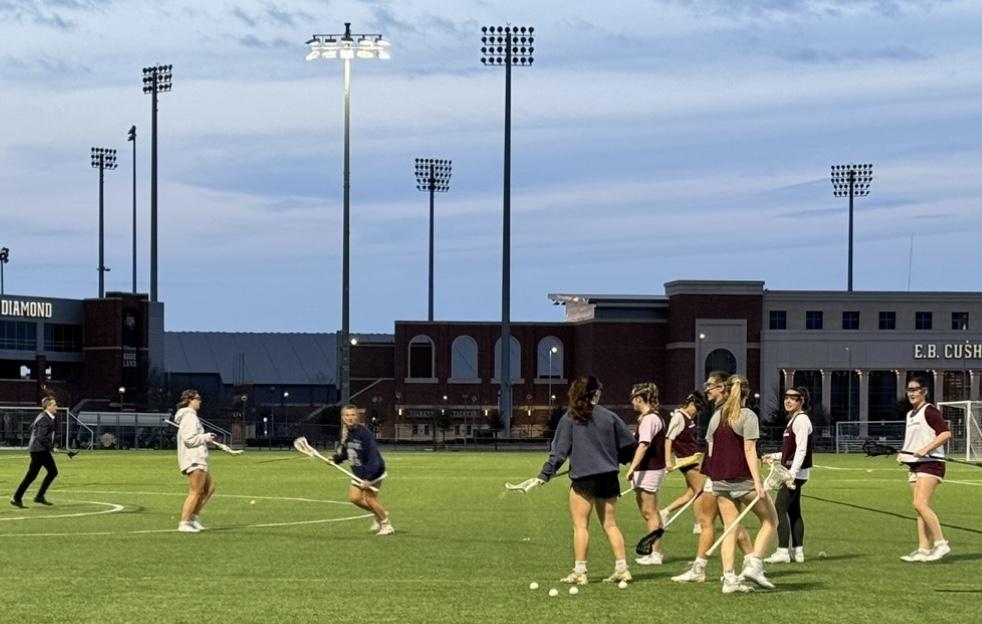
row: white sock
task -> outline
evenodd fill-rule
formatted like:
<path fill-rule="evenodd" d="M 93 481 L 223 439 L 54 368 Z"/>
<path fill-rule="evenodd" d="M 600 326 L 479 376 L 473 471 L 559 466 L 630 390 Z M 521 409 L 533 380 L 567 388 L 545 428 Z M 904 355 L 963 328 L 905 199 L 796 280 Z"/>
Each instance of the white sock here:
<path fill-rule="evenodd" d="M 628 569 L 627 565 L 626 560 L 616 560 L 615 563 L 615 571 L 623 571 Z"/>
<path fill-rule="evenodd" d="M 707 559 L 698 557 L 694 560 L 693 567 L 695 568 L 704 569 L 708 563 Z"/>
<path fill-rule="evenodd" d="M 575 561 L 574 566 L 574 572 L 579 574 L 587 572 L 587 561 Z"/>

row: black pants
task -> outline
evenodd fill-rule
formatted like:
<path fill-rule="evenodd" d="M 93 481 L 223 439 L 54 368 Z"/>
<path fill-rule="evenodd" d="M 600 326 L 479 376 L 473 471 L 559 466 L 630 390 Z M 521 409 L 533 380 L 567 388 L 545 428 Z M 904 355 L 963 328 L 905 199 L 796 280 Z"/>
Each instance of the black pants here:
<path fill-rule="evenodd" d="M 51 452 L 49 451 L 30 452 L 31 460 L 30 465 L 24 478 L 14 495 L 14 500 L 21 501 L 28 488 L 34 481 L 37 477 L 42 467 L 46 469 L 46 475 L 37 493 L 36 498 L 43 498 L 47 490 L 58 474 L 58 470 Z"/>
<path fill-rule="evenodd" d="M 775 505 L 778 517 L 778 539 L 780 548 L 789 548 L 789 544 L 798 547 L 804 547 L 804 524 L 801 512 L 801 492 L 807 480 L 795 479 L 796 488 L 792 490 L 782 486 L 778 493 Z"/>

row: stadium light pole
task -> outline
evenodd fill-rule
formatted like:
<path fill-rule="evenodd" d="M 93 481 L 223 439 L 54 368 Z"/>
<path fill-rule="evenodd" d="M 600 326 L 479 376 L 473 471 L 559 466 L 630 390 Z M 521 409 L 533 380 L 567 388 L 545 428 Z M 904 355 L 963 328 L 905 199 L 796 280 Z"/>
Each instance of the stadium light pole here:
<path fill-rule="evenodd" d="M 338 34 L 315 34 L 306 42 L 310 49 L 305 58 L 309 61 L 320 59 L 330 60 L 340 58 L 344 63 L 344 107 L 343 162 L 342 249 L 342 311 L 339 361 L 340 403 L 347 404 L 350 398 L 350 332 L 349 305 L 350 265 L 349 259 L 350 219 L 350 71 L 352 59 L 390 59 L 389 44 L 381 34 L 352 34 L 349 22 L 345 22 L 345 32 Z"/>
<path fill-rule="evenodd" d="M 91 166 L 99 170 L 99 263 L 98 267 L 99 277 L 99 299 L 104 298 L 105 291 L 104 274 L 109 270 L 104 263 L 104 171 L 117 169 L 116 149 L 92 147 L 91 152 Z"/>
<path fill-rule="evenodd" d="M 513 65 L 531 67 L 533 60 L 534 27 L 501 26 L 485 26 L 481 28 L 482 34 L 481 62 L 486 66 L 504 66 L 505 74 L 504 157 L 503 180 L 503 240 L 502 263 L 502 310 L 499 384 L 501 389 L 499 400 L 499 411 L 504 437 L 510 437 L 513 400 L 511 383 L 510 356 L 511 351 L 510 312 L 510 225 L 511 149 L 511 70 Z"/>
<path fill-rule="evenodd" d="M 137 294 L 137 191 L 136 176 L 136 126 L 132 125 L 128 132 L 127 141 L 132 142 L 132 247 L 132 293 Z"/>
<path fill-rule="evenodd" d="M 157 131 L 158 93 L 170 91 L 172 87 L 172 65 L 156 65 L 143 68 L 143 93 L 151 95 L 152 106 L 151 127 L 151 167 L 150 246 L 150 300 L 154 302 L 158 301 L 158 242 L 157 238 L 158 204 L 158 186 L 157 173 L 158 169 L 157 148 Z"/>
<path fill-rule="evenodd" d="M 4 265 L 9 262 L 9 248 L 3 246 L 0 250 L 0 295 L 4 294 Z"/>
<path fill-rule="evenodd" d="M 848 254 L 848 291 L 853 292 L 853 227 L 854 197 L 861 197 L 868 196 L 870 184 L 872 179 L 872 164 L 833 165 L 831 169 L 831 179 L 835 197 L 849 197 Z"/>
<path fill-rule="evenodd" d="M 428 303 L 428 321 L 432 322 L 434 318 L 434 193 L 439 192 L 448 192 L 452 169 L 452 161 L 428 158 L 416 158 L 415 163 L 415 171 L 417 182 L 417 190 L 429 192 L 429 250 L 428 283 L 429 290 Z"/>

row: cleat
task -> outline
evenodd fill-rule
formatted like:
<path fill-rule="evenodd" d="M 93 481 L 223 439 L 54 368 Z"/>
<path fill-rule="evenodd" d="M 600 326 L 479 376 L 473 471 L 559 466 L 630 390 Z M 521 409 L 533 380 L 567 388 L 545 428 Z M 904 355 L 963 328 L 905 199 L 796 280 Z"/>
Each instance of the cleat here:
<path fill-rule="evenodd" d="M 744 563 L 744 567 L 739 576 L 740 581 L 748 579 L 752 581 L 758 585 L 767 589 L 773 589 L 775 586 L 766 576 L 763 569 L 763 565 L 760 559 L 754 558 L 747 558 Z"/>
<path fill-rule="evenodd" d="M 394 528 L 390 522 L 386 522 L 381 524 L 380 528 L 376 534 L 376 535 L 380 536 L 391 535 L 395 533 Z"/>
<path fill-rule="evenodd" d="M 918 549 L 906 555 L 900 557 L 901 560 L 907 562 L 924 562 L 929 560 L 928 557 L 932 551 Z"/>
<path fill-rule="evenodd" d="M 778 548 L 772 555 L 764 560 L 765 563 L 789 563 L 792 561 L 789 550 L 785 548 Z"/>
<path fill-rule="evenodd" d="M 203 531 L 207 529 L 200 521 L 197 515 L 193 515 L 189 523 L 190 525 L 199 531 Z"/>
<path fill-rule="evenodd" d="M 937 561 L 950 553 L 951 549 L 947 541 L 943 541 L 935 544 L 935 545 L 925 558 L 924 561 Z"/>
<path fill-rule="evenodd" d="M 804 547 L 794 547 L 793 561 L 797 563 L 805 563 Z"/>
<path fill-rule="evenodd" d="M 656 552 L 652 552 L 651 554 L 641 557 L 635 559 L 636 563 L 640 565 L 662 565 L 663 561 L 663 557 L 662 553 Z"/>
<path fill-rule="evenodd" d="M 747 593 L 753 591 L 753 588 L 743 583 L 741 578 L 731 572 L 732 573 L 727 573 L 721 578 L 722 582 L 722 594 L 739 593 Z"/>
<path fill-rule="evenodd" d="M 706 582 L 705 567 L 696 566 L 694 563 L 688 570 L 681 574 L 672 577 L 671 580 L 678 583 L 695 582 L 699 583 Z"/>
<path fill-rule="evenodd" d="M 10 504 L 15 507 L 22 508 L 20 509 L 26 508 L 22 501 L 23 500 L 17 499 L 12 497 L 9 501 Z"/>
<path fill-rule="evenodd" d="M 46 506 L 52 506 L 54 505 L 43 496 L 38 496 L 33 499 L 34 503 Z"/>
<path fill-rule="evenodd" d="M 189 522 L 180 522 L 176 531 L 184 533 L 197 533 L 201 531 L 196 528 Z"/>
<path fill-rule="evenodd" d="M 629 582 L 633 580 L 633 578 L 629 570 L 625 568 L 626 569 L 620 570 L 615 570 L 610 576 L 606 578 L 603 582 L 608 583 L 618 583 L 621 581 Z"/>
<path fill-rule="evenodd" d="M 568 575 L 560 580 L 560 582 L 575 585 L 586 585 L 588 582 L 588 578 L 586 572 L 579 572 L 573 571 Z"/>

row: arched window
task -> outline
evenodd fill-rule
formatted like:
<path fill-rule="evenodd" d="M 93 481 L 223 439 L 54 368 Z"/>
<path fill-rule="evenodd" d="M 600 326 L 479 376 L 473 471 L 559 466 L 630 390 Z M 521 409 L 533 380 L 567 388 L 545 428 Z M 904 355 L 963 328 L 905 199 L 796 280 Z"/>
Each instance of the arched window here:
<path fill-rule="evenodd" d="M 435 357 L 433 341 L 427 336 L 422 335 L 418 335 L 411 340 L 409 344 L 408 363 L 408 378 L 431 379 L 435 377 Z"/>
<path fill-rule="evenodd" d="M 452 344 L 451 363 L 451 379 L 462 380 L 475 380 L 479 378 L 478 371 L 478 346 L 475 339 L 466 335 L 456 337 Z"/>
<path fill-rule="evenodd" d="M 736 357 L 728 350 L 720 348 L 716 349 L 709 353 L 705 360 L 705 377 L 708 377 L 709 373 L 718 370 L 724 371 L 731 375 L 737 373 Z"/>
<path fill-rule="evenodd" d="M 516 338 L 513 335 L 510 339 L 510 376 L 512 381 L 521 379 L 521 346 Z M 501 341 L 499 337 L 495 344 L 494 368 L 495 374 L 495 379 L 501 380 Z"/>
<path fill-rule="evenodd" d="M 544 337 L 538 344 L 537 351 L 537 377 L 543 379 L 560 379 L 564 377 L 564 370 L 563 366 L 564 358 L 564 352 L 562 342 L 557 338 L 553 336 Z"/>

